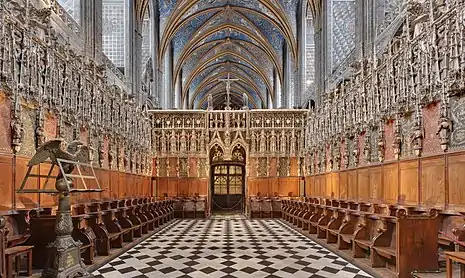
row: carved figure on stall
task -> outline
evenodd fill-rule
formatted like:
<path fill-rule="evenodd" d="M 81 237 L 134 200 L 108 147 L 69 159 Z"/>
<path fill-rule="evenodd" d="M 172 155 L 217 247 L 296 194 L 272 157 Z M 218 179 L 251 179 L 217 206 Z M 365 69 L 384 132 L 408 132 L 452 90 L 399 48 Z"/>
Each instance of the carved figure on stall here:
<path fill-rule="evenodd" d="M 290 154 L 291 156 L 295 156 L 296 154 L 296 139 L 295 132 L 293 129 L 292 132 L 290 146 Z"/>
<path fill-rule="evenodd" d="M 22 121 L 19 113 L 15 113 L 11 122 L 11 126 L 12 146 L 15 153 L 19 152 L 21 147 L 22 141 L 24 137 L 24 130 Z"/>
<path fill-rule="evenodd" d="M 349 142 L 347 138 L 345 140 L 345 146 L 343 154 L 344 164 L 345 169 L 347 169 L 349 165 Z"/>
<path fill-rule="evenodd" d="M 450 137 L 452 130 L 452 122 L 448 117 L 444 116 L 443 116 L 439 119 L 439 123 L 438 130 L 436 134 L 439 137 L 440 141 L 441 148 L 443 151 L 447 151 L 450 141 Z"/>
<path fill-rule="evenodd" d="M 352 152 L 353 156 L 354 166 L 357 167 L 359 163 L 359 157 L 360 153 L 359 149 L 358 144 L 356 144 L 357 142 L 354 143 L 354 148 Z"/>

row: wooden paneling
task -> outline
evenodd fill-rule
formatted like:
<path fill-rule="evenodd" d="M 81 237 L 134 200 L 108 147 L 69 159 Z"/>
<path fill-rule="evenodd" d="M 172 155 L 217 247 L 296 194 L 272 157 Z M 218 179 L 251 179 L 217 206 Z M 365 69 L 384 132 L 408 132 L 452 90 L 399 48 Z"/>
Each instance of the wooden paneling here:
<path fill-rule="evenodd" d="M 392 164 L 388 164 L 383 166 L 383 173 L 382 171 L 383 179 L 383 199 L 385 203 L 392 204 L 396 204 L 398 200 L 399 178 L 398 166 L 397 162 Z"/>
<path fill-rule="evenodd" d="M 418 205 L 419 173 L 418 160 L 411 161 L 406 161 L 400 162 L 399 166 L 400 172 L 400 186 L 399 199 L 399 203 L 409 205 Z"/>
<path fill-rule="evenodd" d="M 362 169 L 358 169 L 357 173 L 358 181 L 358 187 L 357 191 L 358 193 L 357 195 L 360 201 L 370 201 L 370 181 L 369 170 L 368 168 L 364 168 Z"/>
<path fill-rule="evenodd" d="M 376 166 L 369 168 L 370 183 L 370 195 L 371 193 L 370 199 L 374 201 L 375 202 L 380 202 L 383 198 L 383 186 L 382 171 L 382 167 L 380 166 Z"/>
<path fill-rule="evenodd" d="M 346 171 L 343 171 L 339 173 L 339 198 L 342 200 L 346 200 L 348 197 L 348 175 Z"/>
<path fill-rule="evenodd" d="M 290 160 L 290 173 L 289 171 L 290 176 L 294 176 L 292 177 L 298 176 L 299 169 L 298 162 L 296 157 L 291 157 Z"/>
<path fill-rule="evenodd" d="M 358 183 L 357 171 L 355 170 L 349 170 L 348 172 L 347 170 L 348 184 L 348 199 L 351 200 L 357 200 L 358 198 L 358 187 L 357 183 Z"/>
<path fill-rule="evenodd" d="M 331 177 L 330 181 L 331 186 L 330 197 L 333 198 L 339 199 L 340 198 L 339 183 L 340 182 L 339 173 L 337 172 L 333 173 L 331 173 Z"/>
<path fill-rule="evenodd" d="M 442 208 L 441 209 L 445 207 L 446 190 L 445 185 L 445 170 L 444 172 L 445 162 L 444 157 L 437 157 L 435 158 L 429 158 L 421 160 L 421 173 L 420 204 L 423 206 Z"/>
<path fill-rule="evenodd" d="M 13 165 L 12 167 L 13 158 L 10 156 L 0 156 L 0 171 L 1 175 L 0 182 L 0 210 L 8 210 L 12 208 L 13 204 Z"/>
<path fill-rule="evenodd" d="M 21 186 L 21 184 L 27 173 L 28 167 L 29 158 L 17 156 L 15 159 L 15 184 L 14 188 L 10 188 L 11 192 L 13 190 L 17 191 Z M 15 208 L 33 208 L 37 207 L 39 202 L 39 198 L 38 194 L 30 193 L 32 194 L 15 194 Z M 24 189 L 39 189 L 39 178 L 29 178 L 26 183 Z M 31 170 L 31 174 L 39 174 L 40 168 L 37 166 Z M 52 190 L 54 187 L 53 180 L 49 185 Z"/>
<path fill-rule="evenodd" d="M 458 209 L 465 212 L 465 154 L 456 154 L 448 157 L 448 176 L 449 188 L 448 197 L 449 201 L 448 208 L 451 209 Z"/>

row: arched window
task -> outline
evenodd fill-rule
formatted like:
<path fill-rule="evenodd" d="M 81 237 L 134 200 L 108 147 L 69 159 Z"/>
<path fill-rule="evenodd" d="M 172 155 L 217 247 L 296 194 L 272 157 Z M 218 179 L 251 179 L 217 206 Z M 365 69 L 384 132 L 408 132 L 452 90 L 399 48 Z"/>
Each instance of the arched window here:
<path fill-rule="evenodd" d="M 125 41 L 126 20 L 125 13 L 125 0 L 102 0 L 102 45 L 104 54 L 124 73 Z"/>
<path fill-rule="evenodd" d="M 331 60 L 331 68 L 333 70 L 341 64 L 345 60 L 355 47 L 355 38 L 356 34 L 355 30 L 356 18 L 356 0 L 331 0 L 329 8 L 330 9 L 329 20 L 331 34 L 330 38 Z"/>
<path fill-rule="evenodd" d="M 57 1 L 66 11 L 76 22 L 76 23 L 80 24 L 80 20 L 81 10 L 80 12 L 81 6 L 81 0 L 59 0 Z"/>
<path fill-rule="evenodd" d="M 315 79 L 315 42 L 314 35 L 315 37 L 314 23 L 311 11 L 307 8 L 306 24 L 305 45 L 306 51 L 305 56 L 306 62 L 305 85 L 305 91 L 309 93 L 314 90 L 315 84 L 314 85 Z"/>
<path fill-rule="evenodd" d="M 152 75 L 151 55 L 153 47 L 152 46 L 152 40 L 151 36 L 152 30 L 151 18 L 150 16 L 149 9 L 147 8 L 144 15 L 142 22 L 141 34 L 142 38 L 141 47 L 141 62 L 142 67 L 141 69 L 141 73 L 143 77 L 143 81 L 147 83 L 151 81 Z"/>

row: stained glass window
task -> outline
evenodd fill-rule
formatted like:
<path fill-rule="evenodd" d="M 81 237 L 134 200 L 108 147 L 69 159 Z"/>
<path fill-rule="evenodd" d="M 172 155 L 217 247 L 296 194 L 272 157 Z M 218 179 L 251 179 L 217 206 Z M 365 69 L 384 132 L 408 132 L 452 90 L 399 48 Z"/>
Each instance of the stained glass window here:
<path fill-rule="evenodd" d="M 57 1 L 76 22 L 76 23 L 80 24 L 81 4 L 81 0 L 59 0 Z"/>
<path fill-rule="evenodd" d="M 102 37 L 103 51 L 108 58 L 119 68 L 124 69 L 125 39 L 125 0 L 102 0 Z"/>

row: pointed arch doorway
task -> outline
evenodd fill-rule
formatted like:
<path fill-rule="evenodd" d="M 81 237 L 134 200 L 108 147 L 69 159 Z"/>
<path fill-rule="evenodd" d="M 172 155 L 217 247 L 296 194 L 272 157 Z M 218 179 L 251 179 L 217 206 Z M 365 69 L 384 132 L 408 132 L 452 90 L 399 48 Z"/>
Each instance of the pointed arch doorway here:
<path fill-rule="evenodd" d="M 211 201 L 211 209 L 212 213 L 243 213 L 245 208 L 245 149 L 239 144 L 235 146 L 230 154 L 225 154 L 222 148 L 217 143 L 211 148 L 210 155 L 210 161 L 211 169 L 210 175 L 211 179 L 210 183 Z"/>

